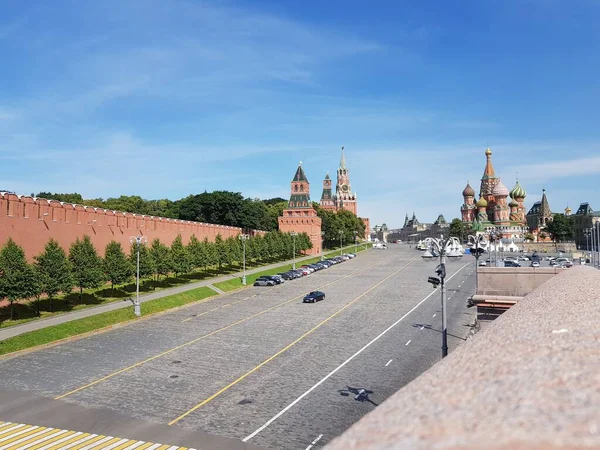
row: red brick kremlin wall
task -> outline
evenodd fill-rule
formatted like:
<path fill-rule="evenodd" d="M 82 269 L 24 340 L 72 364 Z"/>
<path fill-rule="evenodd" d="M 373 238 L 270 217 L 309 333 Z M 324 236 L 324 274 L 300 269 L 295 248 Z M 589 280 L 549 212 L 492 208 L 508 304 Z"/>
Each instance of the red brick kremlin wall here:
<path fill-rule="evenodd" d="M 5 193 L 0 193 L 0 247 L 10 238 L 23 247 L 27 258 L 31 261 L 35 255 L 39 255 L 50 238 L 55 239 L 67 252 L 71 244 L 78 238 L 88 235 L 102 257 L 106 246 L 112 240 L 119 241 L 127 253 L 130 246 L 130 236 L 143 235 L 148 238 L 149 243 L 157 237 L 164 245 L 170 245 L 177 235 L 181 234 L 184 244 L 188 243 L 193 233 L 200 241 L 206 237 L 212 242 L 219 233 L 223 239 L 242 233 L 241 228 L 120 212 L 44 199 Z"/>

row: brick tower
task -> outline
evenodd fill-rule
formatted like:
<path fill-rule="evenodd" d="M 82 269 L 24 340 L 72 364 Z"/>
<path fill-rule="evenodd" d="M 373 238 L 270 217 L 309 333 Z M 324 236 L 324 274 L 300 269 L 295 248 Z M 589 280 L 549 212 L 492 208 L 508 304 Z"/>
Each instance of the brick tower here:
<path fill-rule="evenodd" d="M 321 208 L 332 211 L 336 210 L 335 200 L 332 191 L 332 180 L 327 173 L 323 183 L 323 189 L 321 198 L 320 203 Z"/>
<path fill-rule="evenodd" d="M 349 172 L 346 166 L 344 147 L 342 147 L 342 153 L 339 167 L 337 171 L 336 200 L 336 205 L 338 210 L 344 209 L 348 210 L 357 215 L 357 204 L 356 193 L 352 193 L 349 175 Z"/>
<path fill-rule="evenodd" d="M 322 245 L 321 228 L 321 220 L 312 206 L 310 198 L 310 186 L 300 162 L 296 172 L 291 183 L 291 191 L 290 200 L 288 206 L 283 212 L 283 216 L 278 218 L 279 231 L 284 232 L 288 232 L 307 233 L 312 243 L 312 248 L 305 253 L 315 255 L 320 254 Z"/>

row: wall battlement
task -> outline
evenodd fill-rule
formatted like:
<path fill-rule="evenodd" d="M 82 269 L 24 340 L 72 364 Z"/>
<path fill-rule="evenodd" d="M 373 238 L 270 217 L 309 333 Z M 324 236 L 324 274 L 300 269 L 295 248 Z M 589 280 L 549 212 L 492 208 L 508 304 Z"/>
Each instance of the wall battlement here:
<path fill-rule="evenodd" d="M 169 245 L 179 233 L 186 245 L 193 234 L 200 240 L 214 241 L 219 233 L 223 239 L 241 234 L 242 229 L 237 227 L 195 222 L 116 211 L 9 193 L 0 192 L 0 247 L 10 238 L 24 248 L 27 258 L 31 261 L 34 256 L 41 253 L 49 239 L 53 238 L 67 251 L 72 243 L 78 238 L 88 235 L 102 257 L 106 246 L 112 240 L 120 242 L 124 249 L 128 252 L 131 236 L 142 235 L 147 236 L 149 243 L 157 237 L 163 244 Z"/>

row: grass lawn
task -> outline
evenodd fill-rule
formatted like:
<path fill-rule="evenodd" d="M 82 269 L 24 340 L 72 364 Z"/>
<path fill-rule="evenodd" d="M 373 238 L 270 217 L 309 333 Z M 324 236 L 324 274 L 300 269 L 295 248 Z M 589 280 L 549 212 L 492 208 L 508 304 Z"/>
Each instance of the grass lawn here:
<path fill-rule="evenodd" d="M 0 342 L 0 355 L 6 354 L 56 341 L 96 330 L 120 323 L 136 319 L 132 307 L 108 312 L 54 326 L 49 327 L 10 338 Z M 141 304 L 142 315 L 146 316 L 208 298 L 217 294 L 207 286 L 196 289 L 150 301 Z"/>
<path fill-rule="evenodd" d="M 259 272 L 247 275 L 247 286 L 251 286 L 258 277 L 266 275 L 271 275 L 287 271 L 292 269 L 292 264 L 284 264 L 274 268 Z M 226 292 L 241 288 L 242 288 L 241 277 L 240 277 L 213 284 L 214 286 Z M 302 265 L 315 263 L 321 260 L 320 256 L 315 257 L 298 262 L 297 267 Z M 336 256 L 340 254 L 340 249 L 338 249 L 325 253 L 325 258 Z M 352 246 L 344 247 L 341 251 L 354 251 L 355 247 L 353 244 Z M 364 244 L 358 246 L 357 252 L 365 250 Z"/>

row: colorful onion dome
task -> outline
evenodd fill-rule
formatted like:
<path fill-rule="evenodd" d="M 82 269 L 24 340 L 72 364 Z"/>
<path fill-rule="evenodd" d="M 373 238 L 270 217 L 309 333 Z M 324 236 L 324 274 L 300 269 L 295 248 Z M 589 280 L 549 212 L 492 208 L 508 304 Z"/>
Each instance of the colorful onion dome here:
<path fill-rule="evenodd" d="M 510 194 L 511 198 L 515 199 L 520 198 L 525 198 L 527 194 L 526 193 L 526 192 L 521 186 L 517 180 L 516 184 L 510 192 Z"/>
<path fill-rule="evenodd" d="M 462 193 L 463 197 L 473 197 L 475 196 L 475 192 L 473 188 L 471 187 L 469 183 L 468 182 Z"/>
<path fill-rule="evenodd" d="M 477 207 L 487 207 L 488 204 L 484 197 L 480 197 L 476 204 Z"/>
<path fill-rule="evenodd" d="M 509 192 L 505 185 L 502 183 L 500 179 L 499 179 L 497 183 L 494 187 L 492 193 L 492 195 L 502 197 L 507 197 L 509 194 Z"/>
<path fill-rule="evenodd" d="M 519 205 L 518 201 L 517 203 L 514 199 L 510 201 L 509 204 L 510 207 L 518 207 Z"/>

